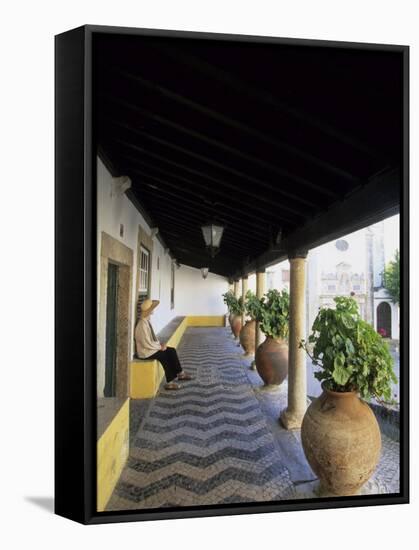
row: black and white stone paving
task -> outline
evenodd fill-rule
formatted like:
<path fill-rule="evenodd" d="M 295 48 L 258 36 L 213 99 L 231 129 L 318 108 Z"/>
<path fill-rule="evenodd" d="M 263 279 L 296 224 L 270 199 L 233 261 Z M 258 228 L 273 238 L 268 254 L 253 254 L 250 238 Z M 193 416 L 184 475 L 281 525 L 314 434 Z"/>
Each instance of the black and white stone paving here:
<path fill-rule="evenodd" d="M 315 488 L 316 480 L 304 457 L 298 432 L 288 432 L 279 426 L 278 419 L 280 410 L 286 407 L 287 395 L 287 382 L 270 391 L 264 391 L 258 373 L 249 369 L 252 358 L 243 358 L 243 351 L 229 335 L 227 328 L 188 328 L 177 351 L 184 370 L 193 375 L 195 380 L 181 382 L 182 388 L 178 391 L 161 389 L 155 399 L 149 400 L 149 407 L 141 407 L 142 418 L 137 433 L 133 436 L 129 458 L 107 507 L 107 511 L 252 502 L 263 502 L 316 497 Z M 368 493 L 395 492 L 391 489 L 398 483 L 398 443 L 383 441 L 383 476 L 377 471 L 367 489 Z"/>
<path fill-rule="evenodd" d="M 194 376 L 194 380 L 181 382 L 182 387 L 178 392 L 161 389 L 150 405 L 147 415 L 134 439 L 127 464 L 106 510 L 202 505 L 277 500 L 283 494 L 292 492 L 293 484 L 277 450 L 273 437 L 247 375 L 248 365 L 242 356 L 243 352 L 229 336 L 226 328 L 188 328 L 178 350 L 183 369 Z"/>

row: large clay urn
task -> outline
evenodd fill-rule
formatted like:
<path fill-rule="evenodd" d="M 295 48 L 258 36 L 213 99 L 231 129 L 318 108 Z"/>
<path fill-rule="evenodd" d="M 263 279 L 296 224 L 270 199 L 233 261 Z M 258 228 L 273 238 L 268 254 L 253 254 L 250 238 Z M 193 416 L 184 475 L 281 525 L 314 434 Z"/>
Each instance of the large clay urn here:
<path fill-rule="evenodd" d="M 233 317 L 231 324 L 232 331 L 235 338 L 236 338 L 239 336 L 242 326 L 241 315 L 238 315 Z"/>
<path fill-rule="evenodd" d="M 301 434 L 303 448 L 307 459 L 312 469 L 320 480 L 320 494 L 343 496 L 355 495 L 374 472 L 380 457 L 381 447 L 381 439 L 380 430 L 376 419 L 370 407 L 358 397 L 357 392 L 334 392 L 324 389 L 320 397 L 313 401 L 307 410 L 302 423 Z"/>
<path fill-rule="evenodd" d="M 247 320 L 245 325 L 240 332 L 240 343 L 244 350 L 246 355 L 250 355 L 254 354 L 255 350 L 255 340 L 256 320 Z"/>
<path fill-rule="evenodd" d="M 288 346 L 285 340 L 268 337 L 266 339 L 257 349 L 255 357 L 256 368 L 265 385 L 278 385 L 282 383 L 287 376 L 288 372 Z"/>

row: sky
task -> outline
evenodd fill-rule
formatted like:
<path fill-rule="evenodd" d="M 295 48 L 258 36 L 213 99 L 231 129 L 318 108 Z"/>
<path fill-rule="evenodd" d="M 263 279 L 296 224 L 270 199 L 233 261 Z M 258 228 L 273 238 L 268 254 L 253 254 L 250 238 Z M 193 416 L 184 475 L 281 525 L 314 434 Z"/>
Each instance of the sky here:
<path fill-rule="evenodd" d="M 312 250 L 312 256 L 314 251 L 318 252 L 319 270 L 326 272 L 334 272 L 338 263 L 343 261 L 350 264 L 353 272 L 365 272 L 366 253 L 365 242 L 365 228 L 349 234 L 340 238 L 347 241 L 349 245 L 348 249 L 344 252 L 338 250 L 335 245 L 336 240 L 333 240 Z M 394 259 L 396 249 L 400 248 L 399 241 L 399 215 L 396 215 L 383 220 L 384 232 L 384 258 L 385 264 Z M 286 260 L 269 268 L 268 271 L 275 271 L 282 268 L 288 268 L 288 261 Z M 310 253 L 307 260 L 310 261 Z"/>

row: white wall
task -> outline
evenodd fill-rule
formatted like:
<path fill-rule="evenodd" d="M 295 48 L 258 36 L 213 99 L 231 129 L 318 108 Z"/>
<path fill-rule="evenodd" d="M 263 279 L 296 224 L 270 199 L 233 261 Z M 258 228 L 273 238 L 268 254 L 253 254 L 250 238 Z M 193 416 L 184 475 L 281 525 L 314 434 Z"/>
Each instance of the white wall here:
<path fill-rule="evenodd" d="M 180 315 L 222 315 L 227 311 L 222 299 L 222 294 L 228 290 L 228 282 L 226 278 L 210 273 L 205 281 L 202 277 L 200 270 L 182 265 L 180 269 L 175 269 L 175 302 L 172 310 L 170 300 L 171 270 L 172 259 L 163 247 L 157 237 L 153 237 L 150 298 L 160 300 L 160 304 L 153 314 L 153 326 L 157 332 L 162 328 L 174 317 Z M 106 304 L 100 304 L 100 272 L 101 236 L 103 231 L 132 250 L 133 254 L 133 264 L 131 318 L 131 356 L 134 352 L 134 323 L 136 315 L 137 250 L 138 229 L 139 225 L 151 236 L 151 229 L 144 219 L 125 194 L 119 196 L 112 193 L 112 177 L 99 157 L 97 163 L 97 291 L 97 312 L 99 328 L 99 307 L 106 308 Z M 97 339 L 98 369 L 98 393 L 100 396 L 104 383 L 105 355 L 105 334 L 98 329 Z M 120 224 L 124 224 L 124 234 L 120 236 Z"/>
<path fill-rule="evenodd" d="M 121 196 L 111 196 L 112 176 L 98 157 L 97 164 L 97 179 L 98 183 L 97 196 L 97 206 L 98 210 L 97 221 L 97 234 L 98 244 L 97 259 L 98 271 L 100 267 L 100 241 L 102 230 L 128 247 L 133 251 L 133 266 L 134 274 L 132 284 L 132 296 L 135 296 L 136 282 L 138 225 L 139 225 L 150 235 L 151 229 L 142 216 L 125 194 Z M 171 258 L 165 251 L 159 240 L 154 236 L 153 243 L 151 287 L 151 298 L 160 300 L 160 304 L 153 317 L 157 331 L 175 315 L 175 311 L 170 309 L 170 280 Z M 135 319 L 136 300 L 132 301 L 132 318 Z M 120 224 L 124 224 L 124 236 L 120 236 Z M 157 270 L 158 258 L 159 260 L 159 270 Z M 98 301 L 100 295 L 98 287 Z"/>
<path fill-rule="evenodd" d="M 221 276 L 209 273 L 206 279 L 203 279 L 200 270 L 189 266 L 181 265 L 180 269 L 176 270 L 175 275 L 175 302 L 176 310 L 178 315 L 223 315 L 227 313 L 227 309 L 223 301 L 222 294 L 228 291 L 228 280 Z"/>
<path fill-rule="evenodd" d="M 132 250 L 133 254 L 133 266 L 131 316 L 132 321 L 130 343 L 131 341 L 131 355 L 134 351 L 134 342 L 133 338 L 136 313 L 136 301 L 135 297 L 137 277 L 137 249 L 138 229 L 140 225 L 150 236 L 151 230 L 145 220 L 125 194 L 119 196 L 112 193 L 112 177 L 102 161 L 98 157 L 97 162 L 97 282 L 97 313 L 99 322 L 99 307 L 105 308 L 107 304 L 100 304 L 100 270 L 101 236 L 103 231 Z M 176 315 L 176 311 L 170 308 L 170 276 L 171 258 L 164 250 L 159 240 L 154 236 L 153 241 L 151 287 L 151 299 L 160 299 L 160 304 L 153 316 L 153 324 L 157 332 Z M 103 385 L 105 358 L 105 335 L 98 329 L 97 339 L 98 385 L 98 393 L 100 396 Z M 120 224 L 124 224 L 124 232 L 122 238 L 120 234 Z M 157 270 L 157 263 L 159 257 L 159 270 Z"/>
<path fill-rule="evenodd" d="M 256 293 L 256 273 L 253 273 L 248 276 L 248 290 L 252 291 L 255 295 Z"/>

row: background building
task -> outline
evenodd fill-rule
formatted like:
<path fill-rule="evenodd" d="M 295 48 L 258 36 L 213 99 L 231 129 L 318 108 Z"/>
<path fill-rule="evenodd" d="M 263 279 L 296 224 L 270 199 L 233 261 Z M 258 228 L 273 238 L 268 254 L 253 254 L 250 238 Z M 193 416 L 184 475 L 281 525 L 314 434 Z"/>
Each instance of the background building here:
<path fill-rule="evenodd" d="M 316 248 L 310 250 L 307 263 L 306 310 L 306 329 L 308 334 L 320 307 L 333 305 L 334 296 L 353 296 L 358 302 L 361 316 L 373 325 L 376 330 L 384 330 L 387 337 L 399 340 L 399 305 L 393 303 L 383 284 L 383 273 L 386 264 L 392 260 L 399 245 L 399 216 L 394 216 L 383 221 Z M 276 288 L 280 290 L 285 288 L 289 289 L 289 261 L 284 261 L 267 269 L 266 281 L 267 289 Z"/>

